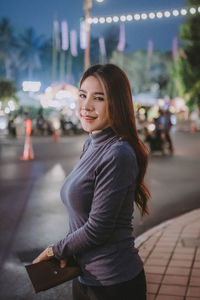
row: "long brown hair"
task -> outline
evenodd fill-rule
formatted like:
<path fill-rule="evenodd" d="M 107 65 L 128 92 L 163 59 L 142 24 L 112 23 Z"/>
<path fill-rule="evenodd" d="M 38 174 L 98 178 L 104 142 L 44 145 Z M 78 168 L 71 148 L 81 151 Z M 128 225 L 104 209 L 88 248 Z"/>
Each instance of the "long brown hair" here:
<path fill-rule="evenodd" d="M 108 111 L 110 122 L 111 127 L 118 136 L 129 142 L 135 151 L 139 168 L 139 173 L 137 177 L 135 195 L 135 201 L 142 215 L 149 214 L 147 202 L 150 197 L 150 193 L 144 183 L 144 177 L 146 172 L 148 161 L 148 152 L 146 147 L 139 137 L 137 131 L 135 122 L 134 109 L 132 99 L 132 95 L 130 86 L 129 81 L 126 75 L 120 68 L 115 65 L 111 64 L 107 64 L 103 65 L 95 65 L 86 70 L 82 77 L 80 82 L 80 86 L 87 77 L 93 76 L 100 80 L 103 84 L 105 88 L 108 98 Z"/>

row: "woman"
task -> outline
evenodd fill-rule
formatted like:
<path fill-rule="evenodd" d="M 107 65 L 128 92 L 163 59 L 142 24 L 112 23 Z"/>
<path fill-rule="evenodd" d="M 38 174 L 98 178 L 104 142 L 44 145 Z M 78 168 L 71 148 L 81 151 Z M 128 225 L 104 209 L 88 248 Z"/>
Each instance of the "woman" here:
<path fill-rule="evenodd" d="M 147 165 L 147 152 L 145 146 L 139 138 L 136 130 L 131 91 L 128 79 L 123 71 L 113 64 L 92 66 L 86 71 L 81 79 L 78 106 L 78 112 L 83 129 L 91 134 L 89 139 L 85 142 L 80 160 L 65 181 L 61 190 L 61 197 L 68 210 L 70 219 L 70 227 L 69 234 L 62 240 L 44 250 L 34 262 L 48 259 L 53 255 L 60 260 L 61 268 L 67 264 L 67 257 L 73 254 L 82 269 L 82 276 L 73 281 L 73 300 L 83 299 L 124 300 L 134 299 L 141 300 L 146 299 L 146 283 L 142 262 L 134 245 L 134 240 L 132 222 L 134 200 L 143 215 L 148 213 L 147 202 L 150 196 L 148 189 L 144 185 L 144 177 Z"/>

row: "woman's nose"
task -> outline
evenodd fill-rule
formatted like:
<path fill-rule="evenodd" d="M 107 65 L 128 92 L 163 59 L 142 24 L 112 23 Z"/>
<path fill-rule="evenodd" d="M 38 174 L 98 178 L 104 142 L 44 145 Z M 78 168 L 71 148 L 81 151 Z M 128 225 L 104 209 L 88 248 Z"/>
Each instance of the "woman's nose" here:
<path fill-rule="evenodd" d="M 87 97 L 84 102 L 83 105 L 83 107 L 82 108 L 88 111 L 91 111 L 92 109 L 92 102 L 90 97 Z"/>

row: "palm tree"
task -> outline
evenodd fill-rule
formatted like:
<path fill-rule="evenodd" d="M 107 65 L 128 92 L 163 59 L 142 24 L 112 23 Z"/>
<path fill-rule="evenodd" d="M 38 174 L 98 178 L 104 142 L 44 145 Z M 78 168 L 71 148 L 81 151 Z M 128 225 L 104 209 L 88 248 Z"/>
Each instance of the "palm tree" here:
<path fill-rule="evenodd" d="M 14 50 L 17 48 L 16 38 L 15 38 L 12 26 L 10 24 L 9 20 L 5 18 L 3 18 L 0 23 L 0 61 L 3 61 L 4 65 L 5 73 L 6 78 L 11 78 L 11 68 L 13 57 Z"/>
<path fill-rule="evenodd" d="M 19 52 L 20 61 L 23 69 L 26 69 L 28 72 L 28 79 L 31 80 L 32 78 L 34 69 L 40 69 L 41 67 L 40 57 L 42 49 L 44 44 L 44 40 L 42 36 L 36 36 L 34 29 L 30 28 L 26 30 L 24 34 L 20 36 L 20 48 L 21 48 Z"/>

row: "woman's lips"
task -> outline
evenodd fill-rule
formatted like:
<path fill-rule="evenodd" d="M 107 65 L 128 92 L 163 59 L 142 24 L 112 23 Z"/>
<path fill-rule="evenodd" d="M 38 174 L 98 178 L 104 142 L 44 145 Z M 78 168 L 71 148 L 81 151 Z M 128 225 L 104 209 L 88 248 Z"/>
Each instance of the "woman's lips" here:
<path fill-rule="evenodd" d="M 92 116 L 87 116 L 81 115 L 82 118 L 86 121 L 91 122 L 89 121 L 93 121 L 97 118 Z"/>

